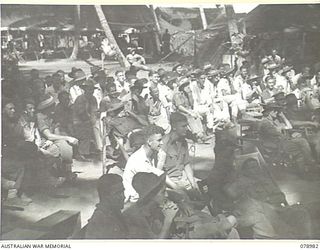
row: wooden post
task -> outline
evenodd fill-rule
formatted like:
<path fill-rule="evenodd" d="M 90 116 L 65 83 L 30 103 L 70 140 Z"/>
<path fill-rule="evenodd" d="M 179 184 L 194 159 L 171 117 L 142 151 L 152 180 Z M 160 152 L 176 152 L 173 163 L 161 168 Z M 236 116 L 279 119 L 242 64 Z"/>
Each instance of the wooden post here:
<path fill-rule="evenodd" d="M 239 32 L 238 29 L 236 21 L 234 17 L 235 15 L 234 10 L 232 5 L 225 5 L 225 10 L 227 18 L 228 24 L 229 33 L 231 42 L 233 42 L 232 35 L 237 33 Z"/>
<path fill-rule="evenodd" d="M 129 67 L 130 65 L 120 49 L 113 35 L 105 16 L 102 9 L 101 5 L 95 5 L 95 8 L 99 19 L 102 27 L 105 33 L 107 38 L 109 41 L 114 47 L 117 53 L 117 57 L 119 62 L 122 67 Z"/>
<path fill-rule="evenodd" d="M 303 32 L 302 37 L 302 47 L 300 56 L 302 57 L 299 57 L 303 60 L 304 60 L 305 54 L 306 40 L 306 32 Z"/>
<path fill-rule="evenodd" d="M 80 30 L 80 14 L 81 8 L 80 10 L 80 5 L 77 5 L 75 10 L 74 27 L 74 38 L 73 49 L 72 53 L 70 57 L 71 60 L 76 60 L 78 56 L 79 48 Z"/>

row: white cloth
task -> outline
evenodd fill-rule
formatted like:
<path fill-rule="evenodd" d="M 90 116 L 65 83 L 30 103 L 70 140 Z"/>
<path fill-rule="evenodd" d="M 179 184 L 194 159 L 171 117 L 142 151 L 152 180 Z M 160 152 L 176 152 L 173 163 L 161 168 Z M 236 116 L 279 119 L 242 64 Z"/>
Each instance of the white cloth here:
<path fill-rule="evenodd" d="M 127 201 L 135 202 L 138 200 L 139 196 L 137 192 L 135 190 L 132 185 L 132 180 L 135 174 L 139 173 L 140 172 L 152 173 L 158 176 L 162 175 L 163 171 L 159 169 L 156 168 L 152 162 L 150 162 L 146 155 L 146 153 L 144 149 L 144 146 L 143 146 L 130 156 L 125 167 L 125 169 L 123 175 L 123 183 L 125 196 Z"/>
<path fill-rule="evenodd" d="M 70 90 L 70 102 L 73 104 L 78 96 L 82 95 L 84 93 L 83 89 L 82 89 L 77 85 L 75 85 L 71 87 Z"/>
<path fill-rule="evenodd" d="M 217 86 L 217 92 L 219 97 L 221 97 L 227 95 L 231 95 L 231 88 L 230 88 L 228 80 L 224 78 L 221 78 L 218 83 Z"/>
<path fill-rule="evenodd" d="M 291 89 L 290 85 L 288 81 L 285 77 L 280 75 L 276 75 L 276 81 L 275 88 L 277 88 L 279 90 L 283 91 L 285 94 L 286 95 L 290 93 L 291 93 Z"/>
<path fill-rule="evenodd" d="M 235 77 L 233 84 L 234 88 L 237 93 L 241 93 L 242 86 L 244 85 L 245 81 L 241 75 L 237 75 L 239 76 Z"/>
<path fill-rule="evenodd" d="M 130 92 L 130 86 L 129 82 L 125 81 L 123 84 L 123 85 L 118 81 L 117 80 L 114 82 L 116 87 L 116 91 L 120 93 L 123 93 L 124 90 L 127 94 L 128 93 Z"/>
<path fill-rule="evenodd" d="M 100 103 L 103 97 L 102 88 L 101 90 L 100 84 L 95 84 L 95 87 L 93 95 L 96 98 L 97 102 L 98 108 L 100 107 Z"/>

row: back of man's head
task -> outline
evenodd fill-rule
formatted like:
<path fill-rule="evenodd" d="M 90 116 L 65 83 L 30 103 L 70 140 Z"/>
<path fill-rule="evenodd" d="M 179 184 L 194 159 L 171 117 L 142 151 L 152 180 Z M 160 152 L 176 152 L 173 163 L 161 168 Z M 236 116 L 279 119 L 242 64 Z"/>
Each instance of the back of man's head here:
<path fill-rule="evenodd" d="M 291 94 L 286 95 L 286 98 L 285 96 L 287 106 L 296 105 L 298 101 L 297 96 L 296 98 L 295 94 L 291 93 Z"/>
<path fill-rule="evenodd" d="M 118 175 L 114 174 L 105 174 L 101 176 L 98 181 L 97 189 L 100 201 L 104 200 L 105 198 L 111 195 L 116 191 L 121 190 L 123 190 L 122 177 Z"/>
<path fill-rule="evenodd" d="M 170 123 L 172 127 L 178 126 L 176 125 L 180 123 L 182 122 L 186 122 L 187 123 L 188 121 L 186 117 L 187 116 L 185 116 L 182 114 L 178 112 L 173 112 L 170 117 Z"/>

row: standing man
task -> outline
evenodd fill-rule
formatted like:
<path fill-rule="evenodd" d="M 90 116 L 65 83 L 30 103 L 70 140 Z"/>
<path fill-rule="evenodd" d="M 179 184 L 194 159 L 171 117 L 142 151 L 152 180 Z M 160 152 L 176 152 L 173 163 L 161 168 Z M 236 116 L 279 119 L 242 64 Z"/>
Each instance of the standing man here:
<path fill-rule="evenodd" d="M 168 29 L 166 29 L 165 32 L 162 37 L 162 51 L 163 55 L 166 55 L 170 53 L 170 45 L 171 35 L 169 33 Z"/>
<path fill-rule="evenodd" d="M 149 108 L 148 119 L 150 123 L 150 124 L 154 124 L 164 129 L 165 133 L 169 133 L 171 127 L 169 123 L 167 111 L 164 105 L 160 99 L 159 96 L 159 92 L 160 92 L 157 86 L 152 86 L 154 87 L 150 87 L 150 94 L 151 96 L 146 100 L 146 104 Z"/>
<path fill-rule="evenodd" d="M 86 158 L 90 155 L 91 151 L 90 152 L 92 142 L 96 142 L 95 138 L 94 129 L 96 125 L 97 119 L 97 103 L 96 99 L 93 95 L 94 89 L 94 81 L 88 80 L 82 84 L 81 87 L 85 93 L 77 97 L 73 106 L 73 119 L 74 133 L 75 137 L 79 139 L 79 146 L 78 150 L 81 155 Z M 98 145 L 96 143 L 96 150 L 98 149 Z"/>

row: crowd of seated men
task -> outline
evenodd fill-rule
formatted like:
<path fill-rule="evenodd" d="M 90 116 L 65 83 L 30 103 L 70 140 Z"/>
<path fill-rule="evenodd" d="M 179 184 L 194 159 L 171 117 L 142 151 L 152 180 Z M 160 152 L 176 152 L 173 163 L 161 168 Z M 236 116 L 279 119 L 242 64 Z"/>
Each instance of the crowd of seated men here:
<path fill-rule="evenodd" d="M 114 73 L 106 72 L 98 67 L 92 67 L 90 77 L 82 69 L 73 67 L 69 73 L 59 70 L 42 78 L 37 69 L 32 69 L 28 75 L 23 75 L 15 63 L 6 62 L 3 67 L 2 94 L 2 190 L 6 192 L 5 201 L 27 205 L 33 200 L 26 196 L 26 190 L 33 186 L 43 186 L 49 189 L 57 188 L 67 182 L 75 181 L 77 177 L 72 170 L 74 160 L 87 162 L 103 154 L 103 163 L 107 159 L 118 166 L 118 170 L 108 169 L 110 175 L 114 175 L 113 170 L 123 178 L 113 177 L 106 177 L 116 189 L 100 190 L 100 200 L 121 193 L 113 216 L 108 208 L 102 208 L 102 213 L 107 212 L 113 218 L 124 219 L 119 215 L 122 205 L 122 199 L 132 205 L 126 211 L 130 225 L 150 227 L 142 235 L 128 236 L 135 238 L 168 237 L 169 222 L 177 214 L 176 203 L 187 215 L 195 206 L 184 207 L 182 201 L 193 196 L 200 188 L 190 163 L 188 140 L 203 143 L 214 137 L 218 132 L 234 128 L 243 120 L 259 121 L 258 133 L 262 144 L 277 151 L 279 146 L 294 159 L 301 177 L 319 171 L 320 149 L 320 70 L 304 67 L 301 72 L 295 71 L 292 66 L 286 65 L 285 60 L 276 55 L 263 58 L 261 62 L 261 72 L 252 72 L 252 66 L 245 60 L 240 66 L 236 60 L 234 69 L 225 63 L 218 68 L 206 63 L 200 68 L 190 64 L 177 63 L 171 70 L 160 68 L 156 70 L 133 63 L 128 71 L 121 69 Z M 196 235 L 192 237 L 237 237 L 233 229 L 236 224 L 234 216 L 217 215 L 208 217 L 207 213 L 203 214 L 199 209 L 192 226 L 209 235 Z M 164 213 L 162 209 L 163 190 L 165 186 L 174 191 L 171 195 L 175 204 L 168 202 L 166 206 L 175 208 Z M 147 221 L 147 214 L 155 213 L 155 219 L 160 221 Z M 143 78 L 139 77 L 138 71 L 145 71 L 147 77 Z M 143 230 L 125 229 L 128 234 Z M 124 223 L 116 221 L 117 226 L 124 227 Z M 211 221 L 209 225 L 198 221 Z M 188 197 L 184 195 L 186 190 L 190 191 Z M 189 224 L 184 218 L 181 223 Z M 218 226 L 212 229 L 212 223 Z"/>

